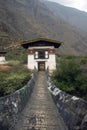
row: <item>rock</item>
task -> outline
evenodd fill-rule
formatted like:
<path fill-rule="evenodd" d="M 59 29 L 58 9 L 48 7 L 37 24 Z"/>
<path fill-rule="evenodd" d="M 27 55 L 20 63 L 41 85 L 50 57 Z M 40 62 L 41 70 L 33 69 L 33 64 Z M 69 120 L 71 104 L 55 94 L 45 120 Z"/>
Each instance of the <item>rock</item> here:
<path fill-rule="evenodd" d="M 84 117 L 84 118 L 81 124 L 81 130 L 87 130 L 87 113 Z"/>

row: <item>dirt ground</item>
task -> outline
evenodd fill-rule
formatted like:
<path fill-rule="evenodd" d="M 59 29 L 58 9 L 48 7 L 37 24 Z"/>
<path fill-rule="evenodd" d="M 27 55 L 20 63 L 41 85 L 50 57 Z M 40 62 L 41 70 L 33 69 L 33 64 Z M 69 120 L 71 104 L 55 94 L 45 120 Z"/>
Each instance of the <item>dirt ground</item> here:
<path fill-rule="evenodd" d="M 0 70 L 7 70 L 11 68 L 10 66 L 6 65 L 0 65 Z"/>

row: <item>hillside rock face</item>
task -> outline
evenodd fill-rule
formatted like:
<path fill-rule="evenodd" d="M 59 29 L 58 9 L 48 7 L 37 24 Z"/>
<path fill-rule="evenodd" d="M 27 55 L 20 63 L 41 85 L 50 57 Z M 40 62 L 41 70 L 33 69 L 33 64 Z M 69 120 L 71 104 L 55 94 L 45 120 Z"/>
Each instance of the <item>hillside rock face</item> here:
<path fill-rule="evenodd" d="M 44 4 L 42 0 L 0 0 L 0 44 L 2 44 L 2 46 L 8 46 L 12 44 L 15 44 L 16 41 L 29 40 L 35 38 L 41 37 L 54 39 L 64 42 L 64 43 L 60 48 L 58 51 L 59 53 L 66 54 L 85 55 L 87 54 L 86 47 L 87 49 L 87 43 L 86 45 L 87 39 L 87 33 L 84 32 L 71 25 L 59 15 L 59 16 L 56 17 L 52 11 Z"/>
<path fill-rule="evenodd" d="M 61 15 L 59 16 L 62 17 L 66 22 L 70 23 L 70 24 L 75 26 L 86 32 L 87 32 L 87 13 L 83 11 L 81 11 L 77 9 L 64 6 L 57 3 L 48 1 L 44 1 L 45 5 L 57 16 Z"/>

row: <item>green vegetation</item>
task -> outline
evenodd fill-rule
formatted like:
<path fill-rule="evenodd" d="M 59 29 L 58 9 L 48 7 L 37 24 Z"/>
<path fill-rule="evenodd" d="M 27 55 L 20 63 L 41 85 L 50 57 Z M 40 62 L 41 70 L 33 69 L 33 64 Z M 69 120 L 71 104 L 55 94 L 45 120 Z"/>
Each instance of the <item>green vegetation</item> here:
<path fill-rule="evenodd" d="M 7 50 L 6 59 L 8 62 L 10 59 L 13 65 L 13 62 L 16 62 L 14 61 L 22 63 L 27 63 L 27 51 L 21 47 L 19 48 L 18 48 Z"/>
<path fill-rule="evenodd" d="M 1 68 L 0 71 L 0 97 L 3 96 L 10 94 L 21 88 L 29 81 L 31 77 L 31 73 L 30 70 L 28 70 L 26 66 L 27 64 L 27 51 L 20 46 L 21 47 L 16 48 L 12 47 L 14 48 L 7 49 L 6 60 L 7 62 L 8 60 L 8 69 L 2 70 Z"/>
<path fill-rule="evenodd" d="M 30 80 L 31 76 L 31 72 L 26 68 L 27 67 L 21 64 L 17 64 L 17 60 L 16 62 L 11 62 L 11 68 L 7 70 L 3 71 L 0 71 L 0 96 L 4 96 L 12 93 L 21 88 L 25 85 L 26 85 L 26 83 Z M 14 65 L 15 64 L 17 65 Z"/>
<path fill-rule="evenodd" d="M 79 96 L 83 98 L 87 98 L 87 75 L 83 73 L 82 72 L 81 65 L 85 63 L 86 65 L 86 61 L 87 59 L 84 58 L 84 61 L 80 59 L 81 64 L 79 64 L 79 63 L 76 59 L 75 57 L 71 57 L 71 59 L 69 56 L 65 58 L 63 57 L 61 61 L 60 59 L 60 63 L 57 66 L 57 70 L 53 72 L 52 77 L 53 81 L 56 86 L 62 90 L 67 92 L 73 95 Z"/>

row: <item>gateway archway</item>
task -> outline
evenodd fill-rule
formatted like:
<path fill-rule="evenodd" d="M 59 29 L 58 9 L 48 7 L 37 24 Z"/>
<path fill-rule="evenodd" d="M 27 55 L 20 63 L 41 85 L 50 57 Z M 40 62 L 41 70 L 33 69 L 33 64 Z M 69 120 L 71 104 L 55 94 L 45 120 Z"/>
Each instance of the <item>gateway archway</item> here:
<path fill-rule="evenodd" d="M 44 61 L 40 61 L 39 63 L 38 61 L 38 71 L 45 71 L 45 62 Z"/>

